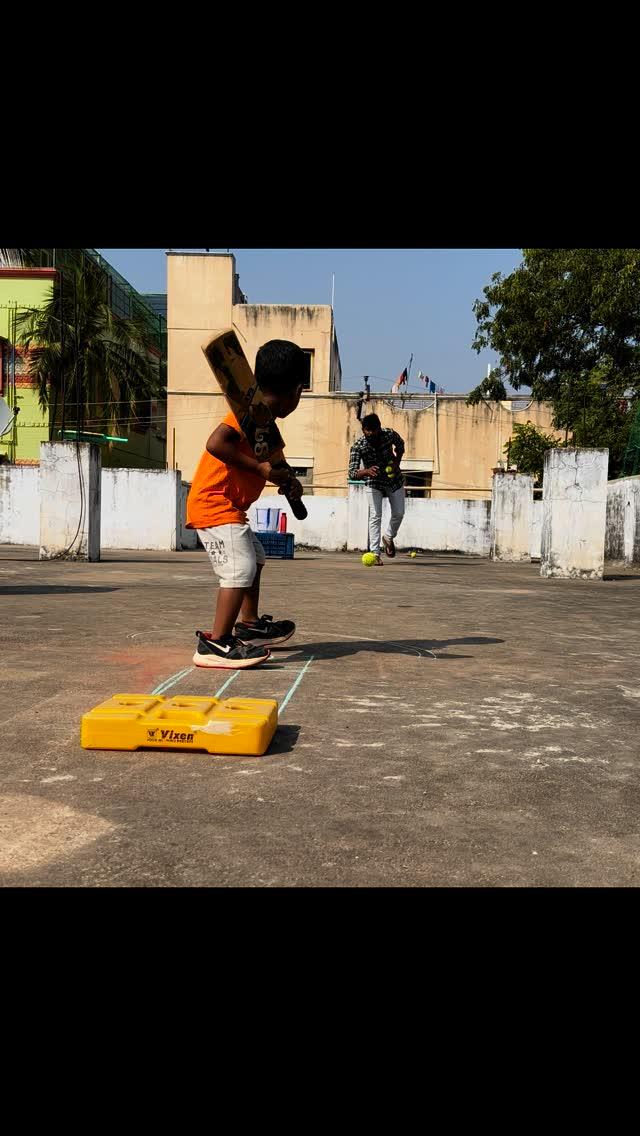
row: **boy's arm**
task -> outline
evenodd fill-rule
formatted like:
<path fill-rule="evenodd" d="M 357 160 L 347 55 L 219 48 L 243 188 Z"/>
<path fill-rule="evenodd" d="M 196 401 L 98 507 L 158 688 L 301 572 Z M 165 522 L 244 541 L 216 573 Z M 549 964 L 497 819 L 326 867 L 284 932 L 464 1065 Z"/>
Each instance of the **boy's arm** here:
<path fill-rule="evenodd" d="M 274 469 L 269 461 L 260 462 L 254 457 L 245 454 L 238 448 L 242 437 L 229 426 L 223 423 L 213 432 L 208 441 L 206 448 L 209 453 L 228 466 L 243 469 L 260 476 L 275 485 L 285 485 L 290 478 L 290 471 L 286 470 Z"/>

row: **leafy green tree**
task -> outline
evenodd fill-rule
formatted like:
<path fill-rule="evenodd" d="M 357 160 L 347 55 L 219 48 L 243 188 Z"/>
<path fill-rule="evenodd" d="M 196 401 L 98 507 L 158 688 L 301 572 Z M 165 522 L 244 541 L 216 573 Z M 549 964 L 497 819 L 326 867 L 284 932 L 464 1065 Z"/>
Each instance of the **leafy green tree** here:
<path fill-rule="evenodd" d="M 532 475 L 537 483 L 542 483 L 544 463 L 544 454 L 548 449 L 557 447 L 558 441 L 553 435 L 545 433 L 529 421 L 525 424 L 515 424 L 513 428 L 513 436 L 504 448 L 505 453 L 509 465 L 516 465 L 519 472 Z"/>
<path fill-rule="evenodd" d="M 28 367 L 43 407 L 51 407 L 51 433 L 65 406 L 65 422 L 81 429 L 92 419 L 101 423 L 109 421 L 115 430 L 119 421 L 135 417 L 137 403 L 160 396 L 159 369 L 160 353 L 147 320 L 135 313 L 126 317 L 115 315 L 108 302 L 107 280 L 103 272 L 72 250 L 66 250 L 67 256 L 61 272 L 53 283 L 48 301 L 41 307 L 22 311 L 17 318 L 18 343 L 28 354 Z"/>
<path fill-rule="evenodd" d="M 565 442 L 583 446 L 610 446 L 610 468 L 615 475 L 622 462 L 631 419 L 640 400 L 640 249 L 523 249 L 523 263 L 507 277 L 496 273 L 473 308 L 478 324 L 473 346 L 477 352 L 489 348 L 500 356 L 500 364 L 470 395 L 469 402 L 507 399 L 507 383 L 516 391 L 529 386 L 535 400 L 553 405 L 553 427 L 565 431 Z"/>

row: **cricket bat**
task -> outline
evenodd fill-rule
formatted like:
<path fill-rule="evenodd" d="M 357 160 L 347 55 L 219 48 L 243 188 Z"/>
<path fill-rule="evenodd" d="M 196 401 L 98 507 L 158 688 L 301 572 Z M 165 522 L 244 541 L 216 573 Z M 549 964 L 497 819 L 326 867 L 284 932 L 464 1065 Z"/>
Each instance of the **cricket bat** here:
<path fill-rule="evenodd" d="M 235 330 L 228 329 L 218 333 L 203 345 L 203 351 L 230 408 L 236 417 L 239 425 L 259 462 L 269 461 L 275 469 L 288 469 L 284 456 L 284 442 L 271 412 L 258 387 Z M 286 483 L 282 489 L 296 519 L 303 520 L 309 515 L 301 500 L 293 500 L 287 495 Z"/>

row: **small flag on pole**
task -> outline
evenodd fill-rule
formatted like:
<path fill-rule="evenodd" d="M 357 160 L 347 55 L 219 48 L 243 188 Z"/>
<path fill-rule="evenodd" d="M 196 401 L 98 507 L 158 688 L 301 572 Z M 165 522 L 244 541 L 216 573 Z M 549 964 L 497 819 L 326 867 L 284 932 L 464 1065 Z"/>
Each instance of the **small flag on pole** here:
<path fill-rule="evenodd" d="M 399 377 L 396 381 L 392 389 L 392 393 L 398 393 L 402 385 L 407 385 L 408 381 L 408 372 L 406 366 L 405 368 Z"/>

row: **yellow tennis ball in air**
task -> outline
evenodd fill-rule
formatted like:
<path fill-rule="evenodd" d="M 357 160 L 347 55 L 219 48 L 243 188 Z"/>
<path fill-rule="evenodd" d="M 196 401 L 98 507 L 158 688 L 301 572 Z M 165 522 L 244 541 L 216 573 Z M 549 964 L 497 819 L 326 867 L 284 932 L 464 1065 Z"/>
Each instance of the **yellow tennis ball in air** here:
<path fill-rule="evenodd" d="M 371 566 L 375 564 L 377 560 L 376 554 L 370 552 L 366 552 L 362 557 L 362 561 L 363 565 L 367 566 Z"/>

